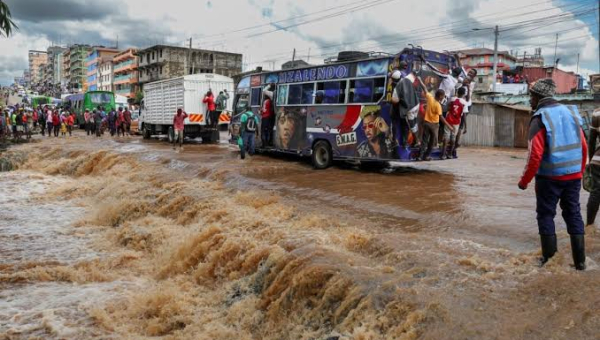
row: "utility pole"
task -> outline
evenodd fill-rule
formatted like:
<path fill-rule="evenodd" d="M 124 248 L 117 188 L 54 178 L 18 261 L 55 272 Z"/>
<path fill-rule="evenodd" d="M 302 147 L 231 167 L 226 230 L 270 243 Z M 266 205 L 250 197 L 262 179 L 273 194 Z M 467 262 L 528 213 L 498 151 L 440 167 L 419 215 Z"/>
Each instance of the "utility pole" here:
<path fill-rule="evenodd" d="M 190 64 L 191 67 L 189 67 L 190 71 L 190 74 L 194 74 L 194 67 L 192 59 L 191 61 L 192 47 L 192 37 L 190 37 L 189 42 L 188 60 Z"/>
<path fill-rule="evenodd" d="M 576 75 L 578 75 L 579 71 L 579 65 L 580 57 L 580 53 L 578 53 L 577 56 L 577 68 Z"/>
<path fill-rule="evenodd" d="M 554 67 L 556 68 L 557 65 L 556 61 L 557 55 L 557 46 L 559 34 L 556 34 L 555 52 L 554 55 Z"/>
<path fill-rule="evenodd" d="M 292 62 L 292 68 L 295 68 L 295 60 L 296 50 L 294 47 L 293 51 Z"/>
<path fill-rule="evenodd" d="M 310 46 L 308 50 L 307 63 L 311 62 L 310 61 L 310 57 L 311 49 Z"/>
<path fill-rule="evenodd" d="M 526 57 L 527 53 L 525 50 L 523 60 L 523 68 L 525 68 L 526 61 Z"/>
<path fill-rule="evenodd" d="M 496 79 L 498 63 L 498 46 L 499 30 L 497 25 L 496 24 L 494 32 L 495 36 L 494 51 L 494 55 L 493 76 L 493 92 L 496 92 Z"/>

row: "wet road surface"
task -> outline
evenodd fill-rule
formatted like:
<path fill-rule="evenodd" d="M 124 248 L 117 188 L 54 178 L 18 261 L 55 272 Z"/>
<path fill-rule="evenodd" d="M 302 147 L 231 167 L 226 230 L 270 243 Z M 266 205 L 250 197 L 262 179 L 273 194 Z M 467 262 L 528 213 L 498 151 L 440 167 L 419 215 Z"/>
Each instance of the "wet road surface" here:
<path fill-rule="evenodd" d="M 17 171 L 0 174 L 0 184 L 12 194 L 0 200 L 0 255 L 0 339 L 68 338 L 263 339 L 384 339 L 465 339 L 595 339 L 600 332 L 598 310 L 597 227 L 588 228 L 588 272 L 576 273 L 570 266 L 570 249 L 564 223 L 558 219 L 559 255 L 541 270 L 535 263 L 539 252 L 533 188 L 523 193 L 515 187 L 525 162 L 525 150 L 463 149 L 458 160 L 393 165 L 393 169 L 366 173 L 348 165 L 315 172 L 306 161 L 288 157 L 254 156 L 242 162 L 234 146 L 189 143 L 178 153 L 163 141 L 130 137 L 117 139 L 85 137 L 79 132 L 71 139 L 38 138 L 40 142 L 14 147 L 2 156 L 9 159 L 26 158 Z"/>

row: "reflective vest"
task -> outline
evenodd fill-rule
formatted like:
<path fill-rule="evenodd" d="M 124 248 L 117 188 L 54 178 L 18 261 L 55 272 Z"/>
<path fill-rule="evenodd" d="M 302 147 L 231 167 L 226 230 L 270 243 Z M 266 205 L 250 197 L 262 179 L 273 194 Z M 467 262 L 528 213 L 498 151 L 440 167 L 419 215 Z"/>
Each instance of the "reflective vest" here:
<path fill-rule="evenodd" d="M 538 174 L 544 176 L 562 176 L 581 172 L 582 156 L 582 149 L 581 130 L 582 120 L 575 106 L 556 105 L 551 107 L 543 108 L 534 114 L 534 116 L 540 116 L 546 129 L 546 148 Z"/>

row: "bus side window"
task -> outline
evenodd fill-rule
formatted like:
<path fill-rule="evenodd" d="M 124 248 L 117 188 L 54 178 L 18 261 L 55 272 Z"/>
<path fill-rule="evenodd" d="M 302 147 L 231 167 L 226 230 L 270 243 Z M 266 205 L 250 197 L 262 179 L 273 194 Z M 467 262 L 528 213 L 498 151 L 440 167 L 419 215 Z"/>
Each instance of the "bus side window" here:
<path fill-rule="evenodd" d="M 350 83 L 349 103 L 376 103 L 380 101 L 383 97 L 385 93 L 385 78 L 374 78 L 370 79 L 361 79 L 351 80 Z"/>
<path fill-rule="evenodd" d="M 277 95 L 277 104 L 278 106 L 282 106 L 287 104 L 288 92 L 288 85 L 280 85 L 278 86 Z"/>
<path fill-rule="evenodd" d="M 304 84 L 290 85 L 289 88 L 288 105 L 307 104 L 305 105 L 313 104 L 314 93 L 315 93 L 314 87 L 315 83 L 306 83 Z"/>
<path fill-rule="evenodd" d="M 317 83 L 317 93 L 315 101 L 315 104 L 341 104 L 345 103 L 345 94 L 347 81 L 333 81 L 329 82 L 323 82 Z M 317 101 L 320 100 L 320 102 Z"/>
<path fill-rule="evenodd" d="M 374 89 L 373 102 L 377 103 L 378 102 L 384 97 L 385 93 L 385 78 L 377 78 L 375 79 L 374 80 Z"/>
<path fill-rule="evenodd" d="M 252 88 L 251 93 L 251 106 L 261 106 L 262 88 Z"/>

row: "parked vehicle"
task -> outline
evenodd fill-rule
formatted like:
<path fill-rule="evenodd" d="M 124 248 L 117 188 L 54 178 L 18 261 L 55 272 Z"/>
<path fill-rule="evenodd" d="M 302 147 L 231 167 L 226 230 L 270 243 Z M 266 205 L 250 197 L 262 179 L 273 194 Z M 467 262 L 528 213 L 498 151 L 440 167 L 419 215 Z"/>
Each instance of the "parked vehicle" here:
<path fill-rule="evenodd" d="M 196 74 L 145 84 L 144 89 L 144 98 L 139 119 L 139 128 L 145 138 L 149 138 L 153 135 L 167 134 L 171 142 L 174 137 L 173 118 L 178 108 L 182 108 L 189 116 L 185 121 L 184 136 L 194 138 L 201 137 L 203 141 L 208 143 L 219 141 L 219 130 L 207 126 L 207 107 L 202 101 L 208 91 L 212 89 L 215 99 L 221 90 L 233 91 L 233 79 L 218 74 Z M 227 106 L 227 110 L 231 110 L 231 99 Z M 227 115 L 226 111 L 221 115 Z"/>

